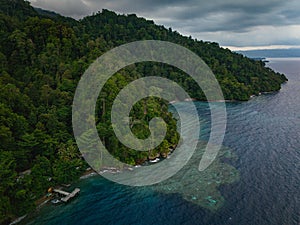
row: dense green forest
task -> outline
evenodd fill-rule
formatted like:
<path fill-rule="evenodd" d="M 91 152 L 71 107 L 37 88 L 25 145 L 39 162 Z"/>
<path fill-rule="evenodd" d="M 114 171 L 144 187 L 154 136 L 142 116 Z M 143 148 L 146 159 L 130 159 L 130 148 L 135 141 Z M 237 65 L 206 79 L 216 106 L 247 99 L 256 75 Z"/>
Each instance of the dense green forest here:
<path fill-rule="evenodd" d="M 176 43 L 188 48 L 200 56 L 210 67 L 217 77 L 223 90 L 225 98 L 229 100 L 248 100 L 251 95 L 261 92 L 277 91 L 286 79 L 283 75 L 277 73 L 266 67 L 263 62 L 251 60 L 241 55 L 219 47 L 217 43 L 204 42 L 185 37 L 176 32 L 134 15 L 118 15 L 113 12 L 106 10 L 78 21 L 49 12 L 32 8 L 29 3 L 22 0 L 0 0 L 0 164 L 0 224 L 6 224 L 14 218 L 25 214 L 35 208 L 35 201 L 45 194 L 49 187 L 74 181 L 86 170 L 87 166 L 78 150 L 72 133 L 71 110 L 73 95 L 80 77 L 93 61 L 108 50 L 125 43 L 137 40 L 162 40 Z M 176 130 L 176 121 L 168 111 L 167 102 L 154 98 L 147 98 L 135 105 L 132 111 L 132 130 L 140 139 L 149 136 L 148 121 L 157 116 L 164 118 L 168 125 L 168 131 L 165 139 L 161 145 L 149 152 L 137 152 L 126 148 L 115 138 L 110 121 L 110 113 L 112 101 L 121 89 L 133 80 L 145 76 L 161 76 L 174 80 L 185 88 L 194 99 L 205 100 L 202 91 L 190 77 L 177 69 L 159 63 L 140 63 L 123 69 L 110 79 L 99 96 L 96 114 L 98 131 L 101 139 L 114 156 L 124 162 L 134 165 L 159 155 L 166 156 L 170 148 L 175 146 L 180 138 Z"/>

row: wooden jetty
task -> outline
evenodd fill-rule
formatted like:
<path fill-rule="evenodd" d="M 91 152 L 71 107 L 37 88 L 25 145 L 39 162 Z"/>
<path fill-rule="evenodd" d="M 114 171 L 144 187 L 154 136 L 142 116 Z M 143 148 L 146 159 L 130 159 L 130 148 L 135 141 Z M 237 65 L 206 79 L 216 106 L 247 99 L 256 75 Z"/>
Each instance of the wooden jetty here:
<path fill-rule="evenodd" d="M 65 196 L 66 197 L 62 197 L 61 200 L 61 201 L 66 203 L 67 202 L 74 197 L 80 192 L 80 189 L 79 188 L 75 188 L 71 193 L 61 190 L 57 189 L 53 189 L 53 192 L 60 194 Z"/>

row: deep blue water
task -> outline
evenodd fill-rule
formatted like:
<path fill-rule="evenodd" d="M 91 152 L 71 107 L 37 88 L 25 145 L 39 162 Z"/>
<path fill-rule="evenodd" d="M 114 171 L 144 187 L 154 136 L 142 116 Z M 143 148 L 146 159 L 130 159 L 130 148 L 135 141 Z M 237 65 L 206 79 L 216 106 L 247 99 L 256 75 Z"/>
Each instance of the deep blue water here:
<path fill-rule="evenodd" d="M 151 224 L 165 225 L 188 224 L 229 224 L 250 225 L 254 224 L 265 225 L 300 225 L 300 59 L 270 59 L 269 66 L 278 71 L 286 74 L 289 79 L 288 83 L 284 84 L 280 92 L 256 97 L 247 102 L 227 104 L 228 121 L 224 145 L 232 149 L 238 156 L 238 160 L 233 165 L 240 171 L 240 181 L 229 185 L 222 185 L 221 191 L 225 199 L 225 204 L 221 209 L 214 213 L 186 201 L 176 194 L 168 195 L 158 193 L 147 187 L 137 188 L 124 186 L 110 182 L 101 177 L 94 177 L 81 181 L 74 185 L 81 188 L 80 196 L 67 205 L 55 206 L 51 205 L 42 208 L 38 214 L 28 224 L 43 224 L 47 225 L 58 224 L 71 225 L 88 224 L 146 225 Z M 195 103 L 200 107 L 207 103 Z"/>

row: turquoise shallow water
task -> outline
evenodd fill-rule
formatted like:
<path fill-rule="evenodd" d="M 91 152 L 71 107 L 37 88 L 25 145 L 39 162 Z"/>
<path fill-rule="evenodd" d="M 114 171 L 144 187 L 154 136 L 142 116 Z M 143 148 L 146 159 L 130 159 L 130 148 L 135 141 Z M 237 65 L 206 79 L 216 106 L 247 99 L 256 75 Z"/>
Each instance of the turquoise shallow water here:
<path fill-rule="evenodd" d="M 283 72 L 288 76 L 289 82 L 284 84 L 280 92 L 256 97 L 247 102 L 241 103 L 227 103 L 228 121 L 224 145 L 231 149 L 238 157 L 237 161 L 231 163 L 236 167 L 240 174 L 240 181 L 231 184 L 223 185 L 219 188 L 225 200 L 224 205 L 215 213 L 183 199 L 180 194 L 165 194 L 154 190 L 150 187 L 137 188 L 124 186 L 110 182 L 99 176 L 80 181 L 74 186 L 81 187 L 81 192 L 78 198 L 66 205 L 55 206 L 51 205 L 43 207 L 30 221 L 24 221 L 24 223 L 33 225 L 38 224 L 50 225 L 55 224 L 70 224 L 74 225 L 85 224 L 165 224 L 217 224 L 229 224 L 250 225 L 254 224 L 267 225 L 300 225 L 300 219 L 300 72 L 300 59 L 270 59 L 269 66 L 278 71 Z M 202 124 L 201 139 L 206 140 L 210 131 L 205 121 L 210 120 L 206 103 L 196 102 L 198 110 L 203 119 Z"/>

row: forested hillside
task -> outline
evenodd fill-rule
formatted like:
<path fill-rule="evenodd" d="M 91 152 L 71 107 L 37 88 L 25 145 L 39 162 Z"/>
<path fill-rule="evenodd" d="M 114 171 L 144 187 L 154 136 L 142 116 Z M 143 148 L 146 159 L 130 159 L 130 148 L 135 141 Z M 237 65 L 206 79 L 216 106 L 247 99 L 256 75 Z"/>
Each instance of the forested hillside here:
<path fill-rule="evenodd" d="M 261 92 L 277 91 L 286 78 L 265 67 L 263 62 L 251 60 L 240 55 L 219 47 L 217 43 L 209 43 L 182 36 L 177 32 L 133 15 L 118 15 L 113 12 L 106 10 L 78 21 L 52 13 L 33 9 L 29 3 L 22 0 L 0 0 L 0 157 L 0 224 L 7 224 L 11 219 L 25 214 L 35 207 L 35 201 L 43 195 L 50 186 L 69 183 L 78 178 L 87 167 L 78 150 L 72 133 L 71 110 L 73 95 L 80 77 L 92 62 L 103 53 L 114 47 L 131 41 L 151 39 L 170 41 L 186 47 L 198 54 L 211 68 L 218 78 L 227 100 L 248 100 L 249 96 Z M 110 110 L 112 102 L 119 90 L 132 81 L 143 76 L 161 76 L 169 78 L 177 82 L 187 89 L 191 96 L 200 100 L 206 100 L 200 88 L 186 75 L 174 68 L 165 65 L 153 63 L 141 63 L 121 70 L 109 80 L 99 97 L 96 115 L 99 134 L 104 143 L 114 156 L 129 164 L 136 164 L 158 155 L 166 156 L 170 148 L 176 145 L 180 137 L 176 131 L 176 122 L 167 111 L 168 107 L 166 102 L 151 97 L 136 105 L 131 115 L 133 120 L 132 130 L 140 139 L 149 136 L 148 122 L 152 117 L 161 116 L 168 124 L 168 133 L 162 145 L 147 153 L 137 152 L 126 148 L 120 144 L 114 135 L 110 122 Z"/>

